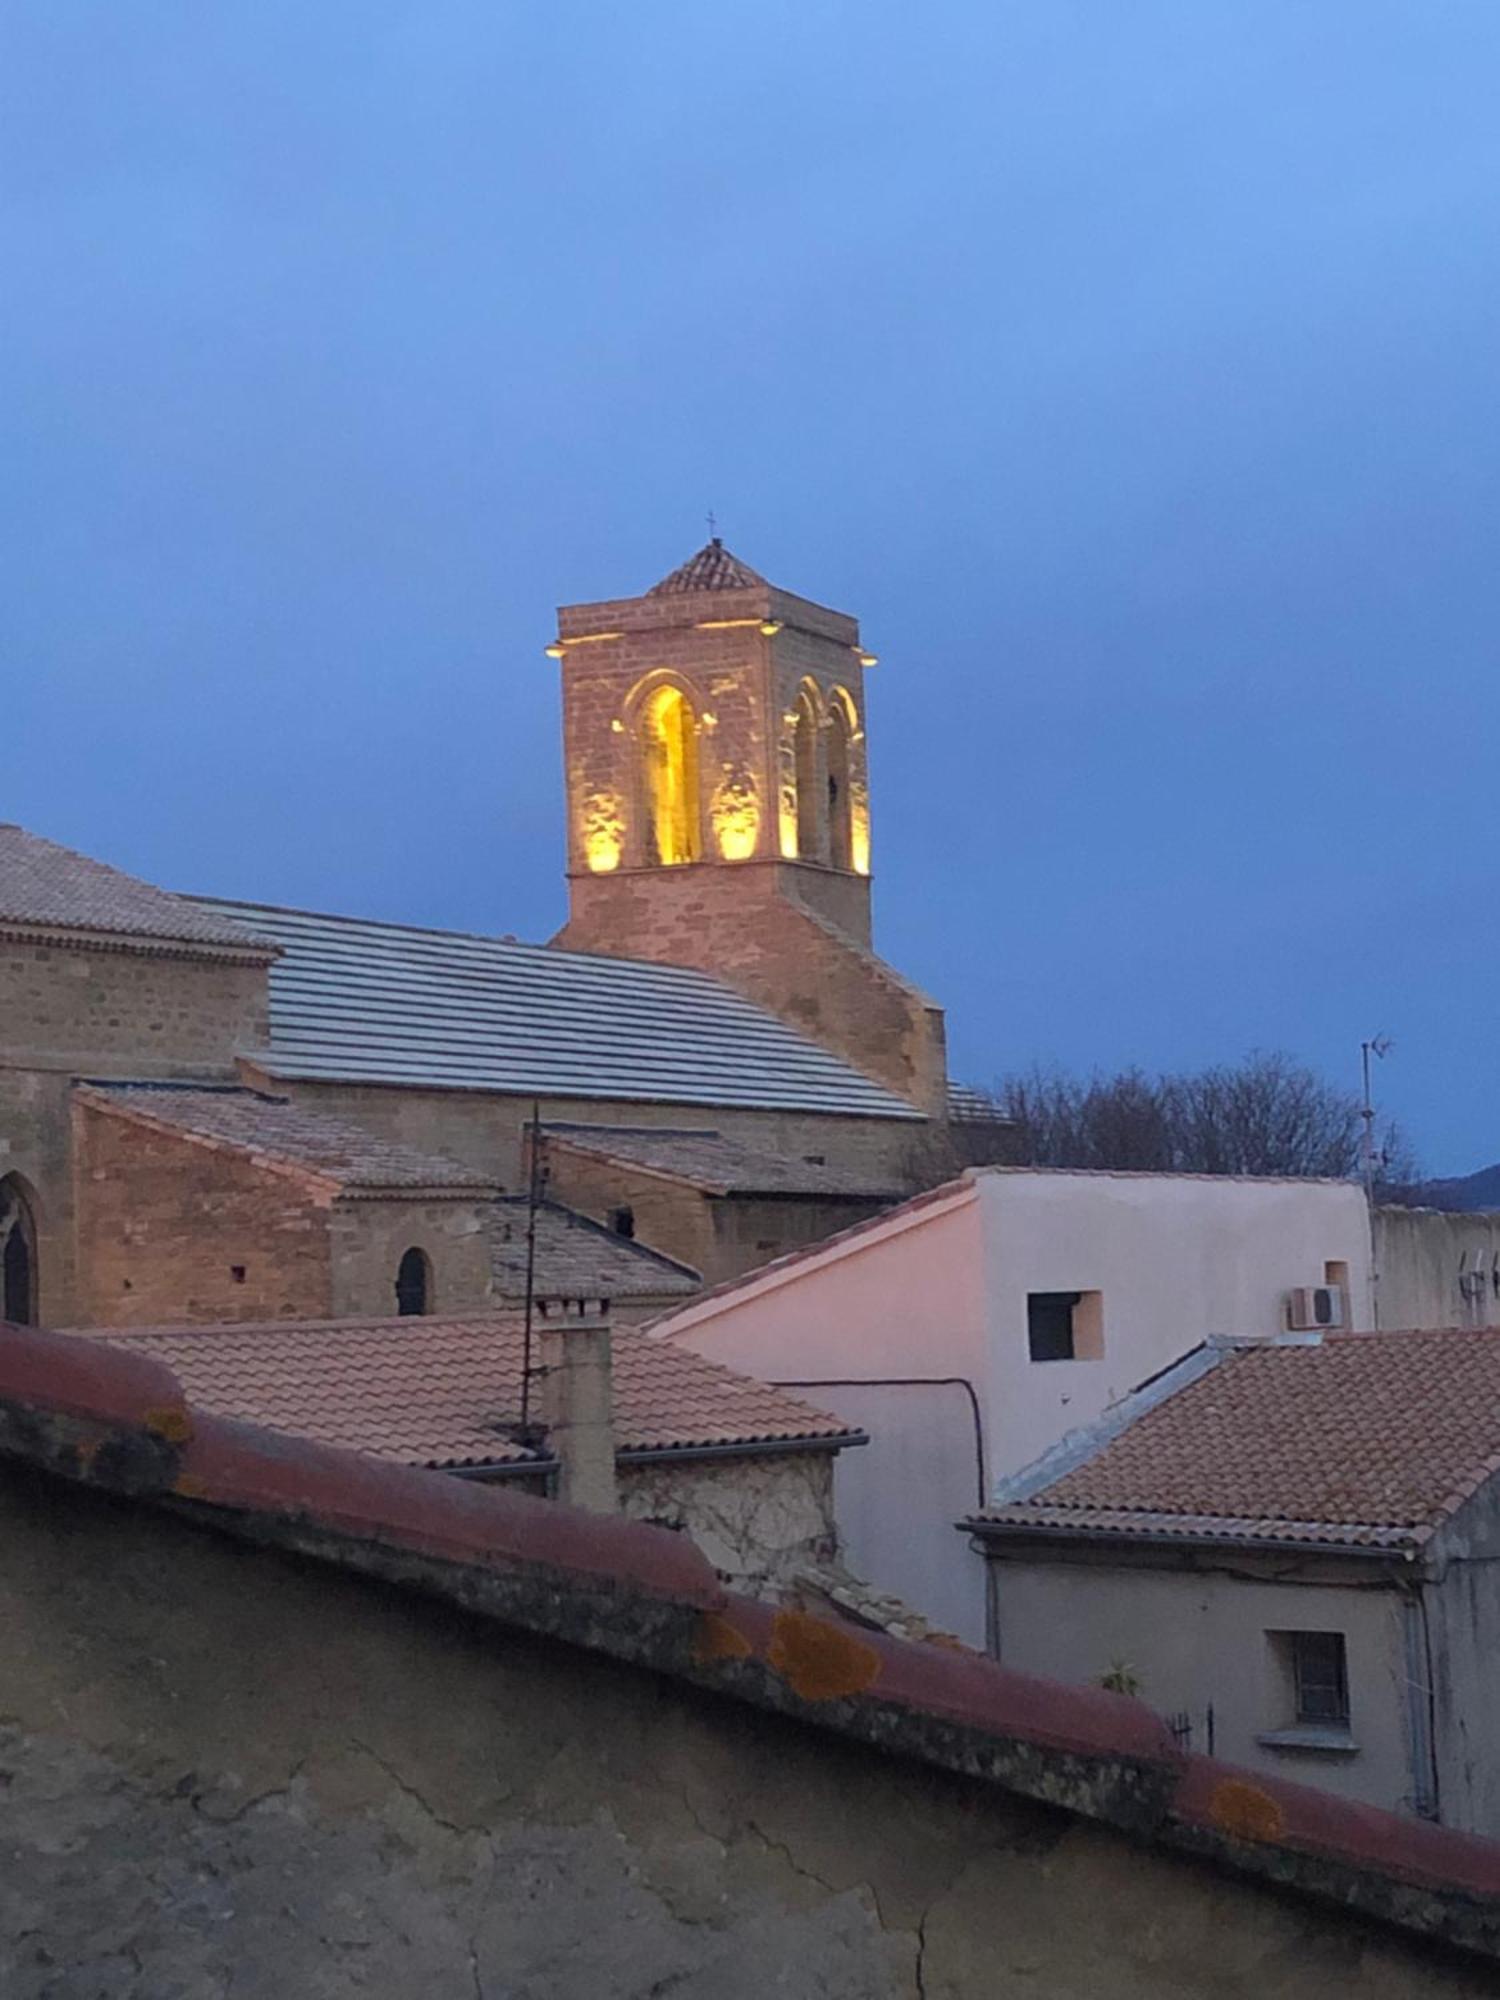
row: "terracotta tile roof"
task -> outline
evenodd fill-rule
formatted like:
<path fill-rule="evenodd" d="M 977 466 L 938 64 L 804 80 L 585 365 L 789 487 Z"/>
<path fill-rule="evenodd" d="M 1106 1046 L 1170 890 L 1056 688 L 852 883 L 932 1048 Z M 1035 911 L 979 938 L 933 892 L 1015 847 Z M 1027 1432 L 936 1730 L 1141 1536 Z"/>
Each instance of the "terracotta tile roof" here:
<path fill-rule="evenodd" d="M 617 1299 L 692 1296 L 702 1289 L 701 1275 L 690 1267 L 615 1232 L 556 1202 L 544 1201 L 538 1206 L 534 1296 Z M 495 1203 L 496 1219 L 491 1231 L 491 1265 L 500 1297 L 524 1298 L 526 1282 L 528 1202 L 525 1196 L 506 1196 Z"/>
<path fill-rule="evenodd" d="M 688 560 L 648 590 L 645 595 L 649 597 L 682 594 L 691 592 L 728 590 L 764 585 L 766 580 L 726 550 L 719 538 L 715 537 Z"/>
<path fill-rule="evenodd" d="M 901 1195 L 892 1178 L 830 1165 L 825 1159 L 767 1152 L 724 1138 L 716 1129 L 609 1127 L 551 1122 L 544 1129 L 546 1142 L 681 1181 L 710 1194 L 800 1195 L 895 1201 Z"/>
<path fill-rule="evenodd" d="M 523 1358 L 522 1316 L 515 1311 L 480 1316 L 328 1321 L 277 1321 L 236 1325 L 79 1330 L 86 1338 L 151 1356 L 172 1368 L 193 1400 L 217 1415 L 254 1422 L 292 1435 L 409 1465 L 451 1467 L 532 1463 L 544 1456 L 506 1437 L 503 1427 L 519 1421 Z M 624 1327 L 613 1333 L 616 1438 L 620 1452 L 699 1451 L 707 1446 L 826 1440 L 832 1447 L 859 1434 L 786 1392 Z"/>
<path fill-rule="evenodd" d="M 274 948 L 229 919 L 15 825 L 0 822 L 0 925 L 8 922 L 54 930 L 75 930 L 168 943 L 232 948 L 265 960 L 274 956 Z"/>
<path fill-rule="evenodd" d="M 1285 1542 L 1374 1549 L 1418 1547 L 1500 1464 L 1500 1329 L 1327 1334 L 1317 1343 L 1226 1347 L 1216 1364 L 1143 1414 L 1054 1482 L 977 1517 L 997 1528 L 1103 1532 L 1135 1537 Z"/>
<path fill-rule="evenodd" d="M 454 1160 L 384 1140 L 351 1121 L 252 1090 L 135 1082 L 90 1082 L 79 1087 L 80 1098 L 96 1106 L 209 1144 L 222 1145 L 268 1163 L 299 1167 L 353 1192 L 410 1194 L 429 1191 L 487 1197 L 498 1191 L 498 1181 Z"/>

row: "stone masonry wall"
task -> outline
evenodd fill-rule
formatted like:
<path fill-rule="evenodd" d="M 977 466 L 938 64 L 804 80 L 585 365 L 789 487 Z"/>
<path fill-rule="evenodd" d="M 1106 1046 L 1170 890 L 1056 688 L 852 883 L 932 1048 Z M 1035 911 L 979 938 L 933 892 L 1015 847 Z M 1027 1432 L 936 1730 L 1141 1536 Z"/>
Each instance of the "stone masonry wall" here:
<path fill-rule="evenodd" d="M 265 1043 L 268 989 L 265 967 L 224 958 L 182 957 L 159 952 L 80 949 L 60 944 L 0 937 L 0 1175 L 13 1171 L 25 1181 L 37 1213 L 40 1308 L 44 1323 L 64 1324 L 76 1318 L 70 1101 L 73 1076 L 231 1079 L 237 1050 Z"/>
<path fill-rule="evenodd" d="M 1352 1919 L 980 1784 L 944 1775 L 353 1575 L 215 1536 L 207 1529 L 6 1470 L 0 1477 L 0 1988 L 9 2000 L 409 1999 L 540 2000 L 984 2000 L 1011 1993 L 1033 2000 L 1422 2000 L 1493 1992 L 1493 1973 Z"/>
<path fill-rule="evenodd" d="M 821 1240 L 877 1211 L 885 1204 L 863 1200 L 725 1196 L 710 1196 L 684 1184 L 574 1151 L 560 1143 L 547 1148 L 550 1196 L 607 1225 L 617 1207 L 628 1206 L 633 1214 L 636 1239 L 699 1270 L 708 1284 L 721 1282 L 808 1243 Z"/>
<path fill-rule="evenodd" d="M 78 1196 L 78 1286 L 74 1324 L 133 1325 L 328 1316 L 333 1311 L 328 1197 L 317 1195 L 307 1181 L 268 1169 L 229 1149 L 199 1145 L 79 1101 L 73 1105 Z"/>
<path fill-rule="evenodd" d="M 932 1183 L 931 1158 L 947 1159 L 943 1129 L 923 1121 L 633 1101 L 545 1097 L 540 1100 L 541 1121 L 710 1130 L 776 1155 L 822 1155 L 829 1164 L 886 1177 L 914 1191 Z M 511 1193 L 525 1191 L 524 1136 L 533 1110 L 531 1097 L 348 1083 L 311 1083 L 271 1078 L 265 1086 L 300 1102 L 353 1120 L 375 1133 L 421 1150 L 446 1154 L 478 1169 Z"/>
<path fill-rule="evenodd" d="M 868 865 L 869 808 L 862 653 L 856 621 L 763 584 L 736 590 L 565 607 L 560 616 L 569 844 L 570 917 L 557 942 L 567 947 L 707 969 L 925 1109 L 942 1109 L 944 1073 L 941 1012 L 872 954 Z M 702 860 L 661 868 L 651 850 L 641 734 L 642 704 L 664 683 L 683 691 L 695 717 Z M 853 816 L 854 868 L 829 868 L 825 827 L 815 855 L 799 854 L 795 735 L 798 695 L 805 688 L 817 714 L 814 796 L 822 820 L 826 746 L 836 715 L 847 716 L 847 805 Z"/>
<path fill-rule="evenodd" d="M 636 1240 L 700 1271 L 710 1283 L 717 1279 L 717 1243 L 712 1200 L 698 1189 L 570 1150 L 564 1144 L 545 1147 L 548 1196 L 608 1226 L 613 1210 L 623 1205 L 632 1209 Z"/>
<path fill-rule="evenodd" d="M 794 895 L 796 870 L 772 863 L 734 868 L 705 865 L 632 871 L 629 875 L 575 877 L 571 884 L 573 914 L 557 941 L 563 947 L 693 967 L 712 973 L 929 1114 L 941 1113 L 947 1085 L 942 1011 L 882 962 L 809 909 Z"/>
<path fill-rule="evenodd" d="M 621 1466 L 619 1478 L 620 1511 L 627 1517 L 686 1532 L 730 1586 L 754 1595 L 795 1584 L 807 1569 L 832 1562 L 838 1546 L 833 1507 L 833 1454 L 828 1452 L 782 1452 L 695 1461 L 669 1461 Z"/>
<path fill-rule="evenodd" d="M 432 1275 L 430 1310 L 442 1313 L 480 1312 L 491 1302 L 492 1278 L 487 1228 L 488 1208 L 481 1200 L 339 1199 L 329 1214 L 331 1253 L 331 1310 L 335 1317 L 387 1316 L 396 1312 L 395 1282 L 401 1257 L 408 1248 L 419 1247 L 428 1257 Z"/>
<path fill-rule="evenodd" d="M 242 1049 L 265 1045 L 268 1017 L 266 966 L 159 952 L 76 949 L 66 945 L 0 938 L 0 1009 L 7 1066 L 137 1077 L 232 1077 L 235 1055 Z"/>

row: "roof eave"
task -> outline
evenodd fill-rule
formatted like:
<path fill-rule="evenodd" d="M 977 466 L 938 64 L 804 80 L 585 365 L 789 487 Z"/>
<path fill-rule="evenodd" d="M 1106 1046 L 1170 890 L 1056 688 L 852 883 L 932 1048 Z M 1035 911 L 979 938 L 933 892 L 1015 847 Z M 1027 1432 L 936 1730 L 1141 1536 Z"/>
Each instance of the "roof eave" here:
<path fill-rule="evenodd" d="M 1414 1561 L 1421 1552 L 1422 1538 L 1417 1530 L 1398 1543 L 1374 1544 L 1363 1542 L 1226 1534 L 1171 1528 L 1117 1528 L 1098 1523 L 1042 1524 L 990 1521 L 981 1516 L 970 1516 L 953 1523 L 956 1529 L 986 1542 L 1051 1543 L 1084 1543 L 1124 1548 L 1134 1545 L 1159 1549 L 1233 1549 L 1289 1555 L 1369 1558 L 1386 1561 Z"/>

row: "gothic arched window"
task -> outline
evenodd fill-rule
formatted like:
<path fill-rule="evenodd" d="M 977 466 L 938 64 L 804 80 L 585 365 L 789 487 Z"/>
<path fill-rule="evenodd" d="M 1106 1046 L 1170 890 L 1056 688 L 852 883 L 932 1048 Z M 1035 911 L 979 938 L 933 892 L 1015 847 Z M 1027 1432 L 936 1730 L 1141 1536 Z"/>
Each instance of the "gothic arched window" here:
<path fill-rule="evenodd" d="M 818 793 L 818 714 L 813 692 L 804 686 L 798 697 L 795 709 L 794 748 L 797 814 L 797 855 L 802 860 L 819 860 L 821 847 L 820 804 Z"/>
<path fill-rule="evenodd" d="M 847 712 L 842 702 L 836 699 L 831 702 L 826 742 L 826 780 L 829 859 L 833 867 L 849 871 L 853 865 L 851 766 L 851 728 Z"/>
<path fill-rule="evenodd" d="M 663 684 L 648 697 L 640 717 L 650 858 L 666 866 L 698 861 L 701 851 L 697 742 L 697 720 L 691 701 L 678 687 Z"/>
<path fill-rule="evenodd" d="M 431 1312 L 432 1289 L 430 1260 L 422 1249 L 414 1246 L 406 1250 L 400 1261 L 395 1286 L 398 1316 L 420 1316 Z"/>
<path fill-rule="evenodd" d="M 0 1321 L 32 1326 L 38 1321 L 38 1298 L 36 1236 L 33 1214 L 19 1180 L 13 1175 L 0 1180 Z"/>

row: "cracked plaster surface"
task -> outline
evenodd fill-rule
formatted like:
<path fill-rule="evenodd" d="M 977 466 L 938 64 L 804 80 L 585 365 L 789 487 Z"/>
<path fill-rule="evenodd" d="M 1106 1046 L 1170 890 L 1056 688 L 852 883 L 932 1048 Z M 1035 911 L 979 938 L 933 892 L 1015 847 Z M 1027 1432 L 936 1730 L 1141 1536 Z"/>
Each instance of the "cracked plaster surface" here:
<path fill-rule="evenodd" d="M 1300 2000 L 1491 1991 L 1454 1960 L 1406 1952 L 1384 1935 L 1035 1807 L 593 1657 L 517 1636 L 439 1604 L 119 1505 L 0 1474 L 0 1993 L 8 2000 L 291 2000 L 460 1995 L 465 2000 L 974 2000 L 1135 2000 L 1158 1995 Z"/>

